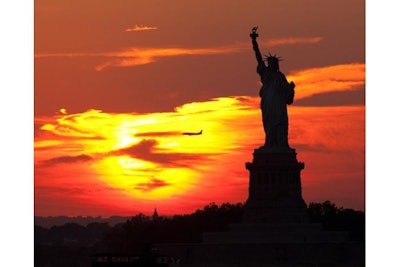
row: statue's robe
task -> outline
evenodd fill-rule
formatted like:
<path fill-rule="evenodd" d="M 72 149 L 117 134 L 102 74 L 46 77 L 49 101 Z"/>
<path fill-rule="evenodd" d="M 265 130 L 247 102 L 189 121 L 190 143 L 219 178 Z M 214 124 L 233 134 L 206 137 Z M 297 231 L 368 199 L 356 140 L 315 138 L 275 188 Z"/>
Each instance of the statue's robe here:
<path fill-rule="evenodd" d="M 260 90 L 259 94 L 261 98 L 261 106 L 263 123 L 266 134 L 266 146 L 273 147 L 288 147 L 287 134 L 288 136 L 288 125 L 287 104 L 291 104 L 293 102 L 294 94 L 294 83 L 289 84 L 285 76 L 279 71 L 272 71 L 263 64 L 259 64 L 257 71 L 259 74 L 263 85 Z"/>

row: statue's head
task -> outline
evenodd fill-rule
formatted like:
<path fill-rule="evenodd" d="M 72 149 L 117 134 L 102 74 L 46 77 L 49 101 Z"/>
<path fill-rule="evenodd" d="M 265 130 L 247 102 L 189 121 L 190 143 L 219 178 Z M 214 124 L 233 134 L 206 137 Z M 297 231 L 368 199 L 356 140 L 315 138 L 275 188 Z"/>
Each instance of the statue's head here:
<path fill-rule="evenodd" d="M 280 70 L 279 69 L 279 61 L 281 61 L 280 57 L 276 57 L 276 55 L 272 55 L 270 54 L 265 58 L 268 64 L 268 66 L 271 70 L 276 71 Z"/>

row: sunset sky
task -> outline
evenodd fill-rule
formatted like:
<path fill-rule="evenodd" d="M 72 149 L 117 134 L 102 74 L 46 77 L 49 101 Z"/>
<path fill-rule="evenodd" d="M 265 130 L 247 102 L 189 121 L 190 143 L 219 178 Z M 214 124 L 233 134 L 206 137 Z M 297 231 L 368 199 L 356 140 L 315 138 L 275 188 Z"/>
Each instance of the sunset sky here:
<path fill-rule="evenodd" d="M 296 84 L 294 103 L 288 107 L 289 119 L 289 145 L 296 150 L 298 160 L 306 164 L 302 174 L 302 190 L 305 203 L 329 200 L 342 207 L 365 210 L 365 72 L 365 2 L 358 0 L 243 1 L 179 0 L 158 1 L 114 0 L 95 1 L 91 0 L 35 0 L 34 7 L 34 212 L 37 216 L 89 216 L 133 215 L 140 212 L 150 215 L 156 207 L 160 215 L 190 213 L 212 202 L 219 204 L 226 202 L 234 203 L 246 201 L 248 194 L 248 173 L 244 163 L 252 161 L 252 152 L 263 144 L 264 134 L 262 127 L 258 93 L 261 84 L 256 69 L 257 64 L 249 37 L 252 27 L 258 26 L 258 43 L 263 54 L 276 54 L 284 59 L 279 66 L 288 79 Z M 202 130 L 203 135 L 187 136 L 182 132 L 197 132 Z"/>

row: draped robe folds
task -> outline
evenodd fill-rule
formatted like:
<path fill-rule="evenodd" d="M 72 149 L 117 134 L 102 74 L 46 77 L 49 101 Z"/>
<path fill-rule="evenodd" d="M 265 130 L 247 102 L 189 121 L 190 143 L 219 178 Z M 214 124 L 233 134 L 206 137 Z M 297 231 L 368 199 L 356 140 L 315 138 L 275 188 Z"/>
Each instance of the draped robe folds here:
<path fill-rule="evenodd" d="M 274 71 L 270 70 L 263 61 L 262 64 L 259 63 L 257 70 L 263 84 L 259 92 L 259 96 L 261 97 L 261 106 L 263 125 L 266 136 L 265 147 L 270 148 L 289 148 L 288 141 L 288 118 L 286 105 L 293 103 L 294 93 L 294 83 L 288 83 L 285 75 L 278 70 Z"/>

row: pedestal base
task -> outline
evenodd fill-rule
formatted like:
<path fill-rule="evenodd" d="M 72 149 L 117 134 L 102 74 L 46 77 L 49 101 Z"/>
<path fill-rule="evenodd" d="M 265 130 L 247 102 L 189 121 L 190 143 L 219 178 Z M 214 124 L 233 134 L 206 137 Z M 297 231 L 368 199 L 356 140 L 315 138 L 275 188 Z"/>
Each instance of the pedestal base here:
<path fill-rule="evenodd" d="M 296 154 L 293 149 L 286 153 L 273 153 L 269 150 L 259 148 L 255 150 L 253 157 L 253 161 L 245 164 L 250 173 L 249 190 L 249 196 L 246 202 L 243 223 L 304 223 L 308 222 L 307 207 L 302 197 L 300 172 L 304 167 L 304 163 L 297 161 Z"/>

